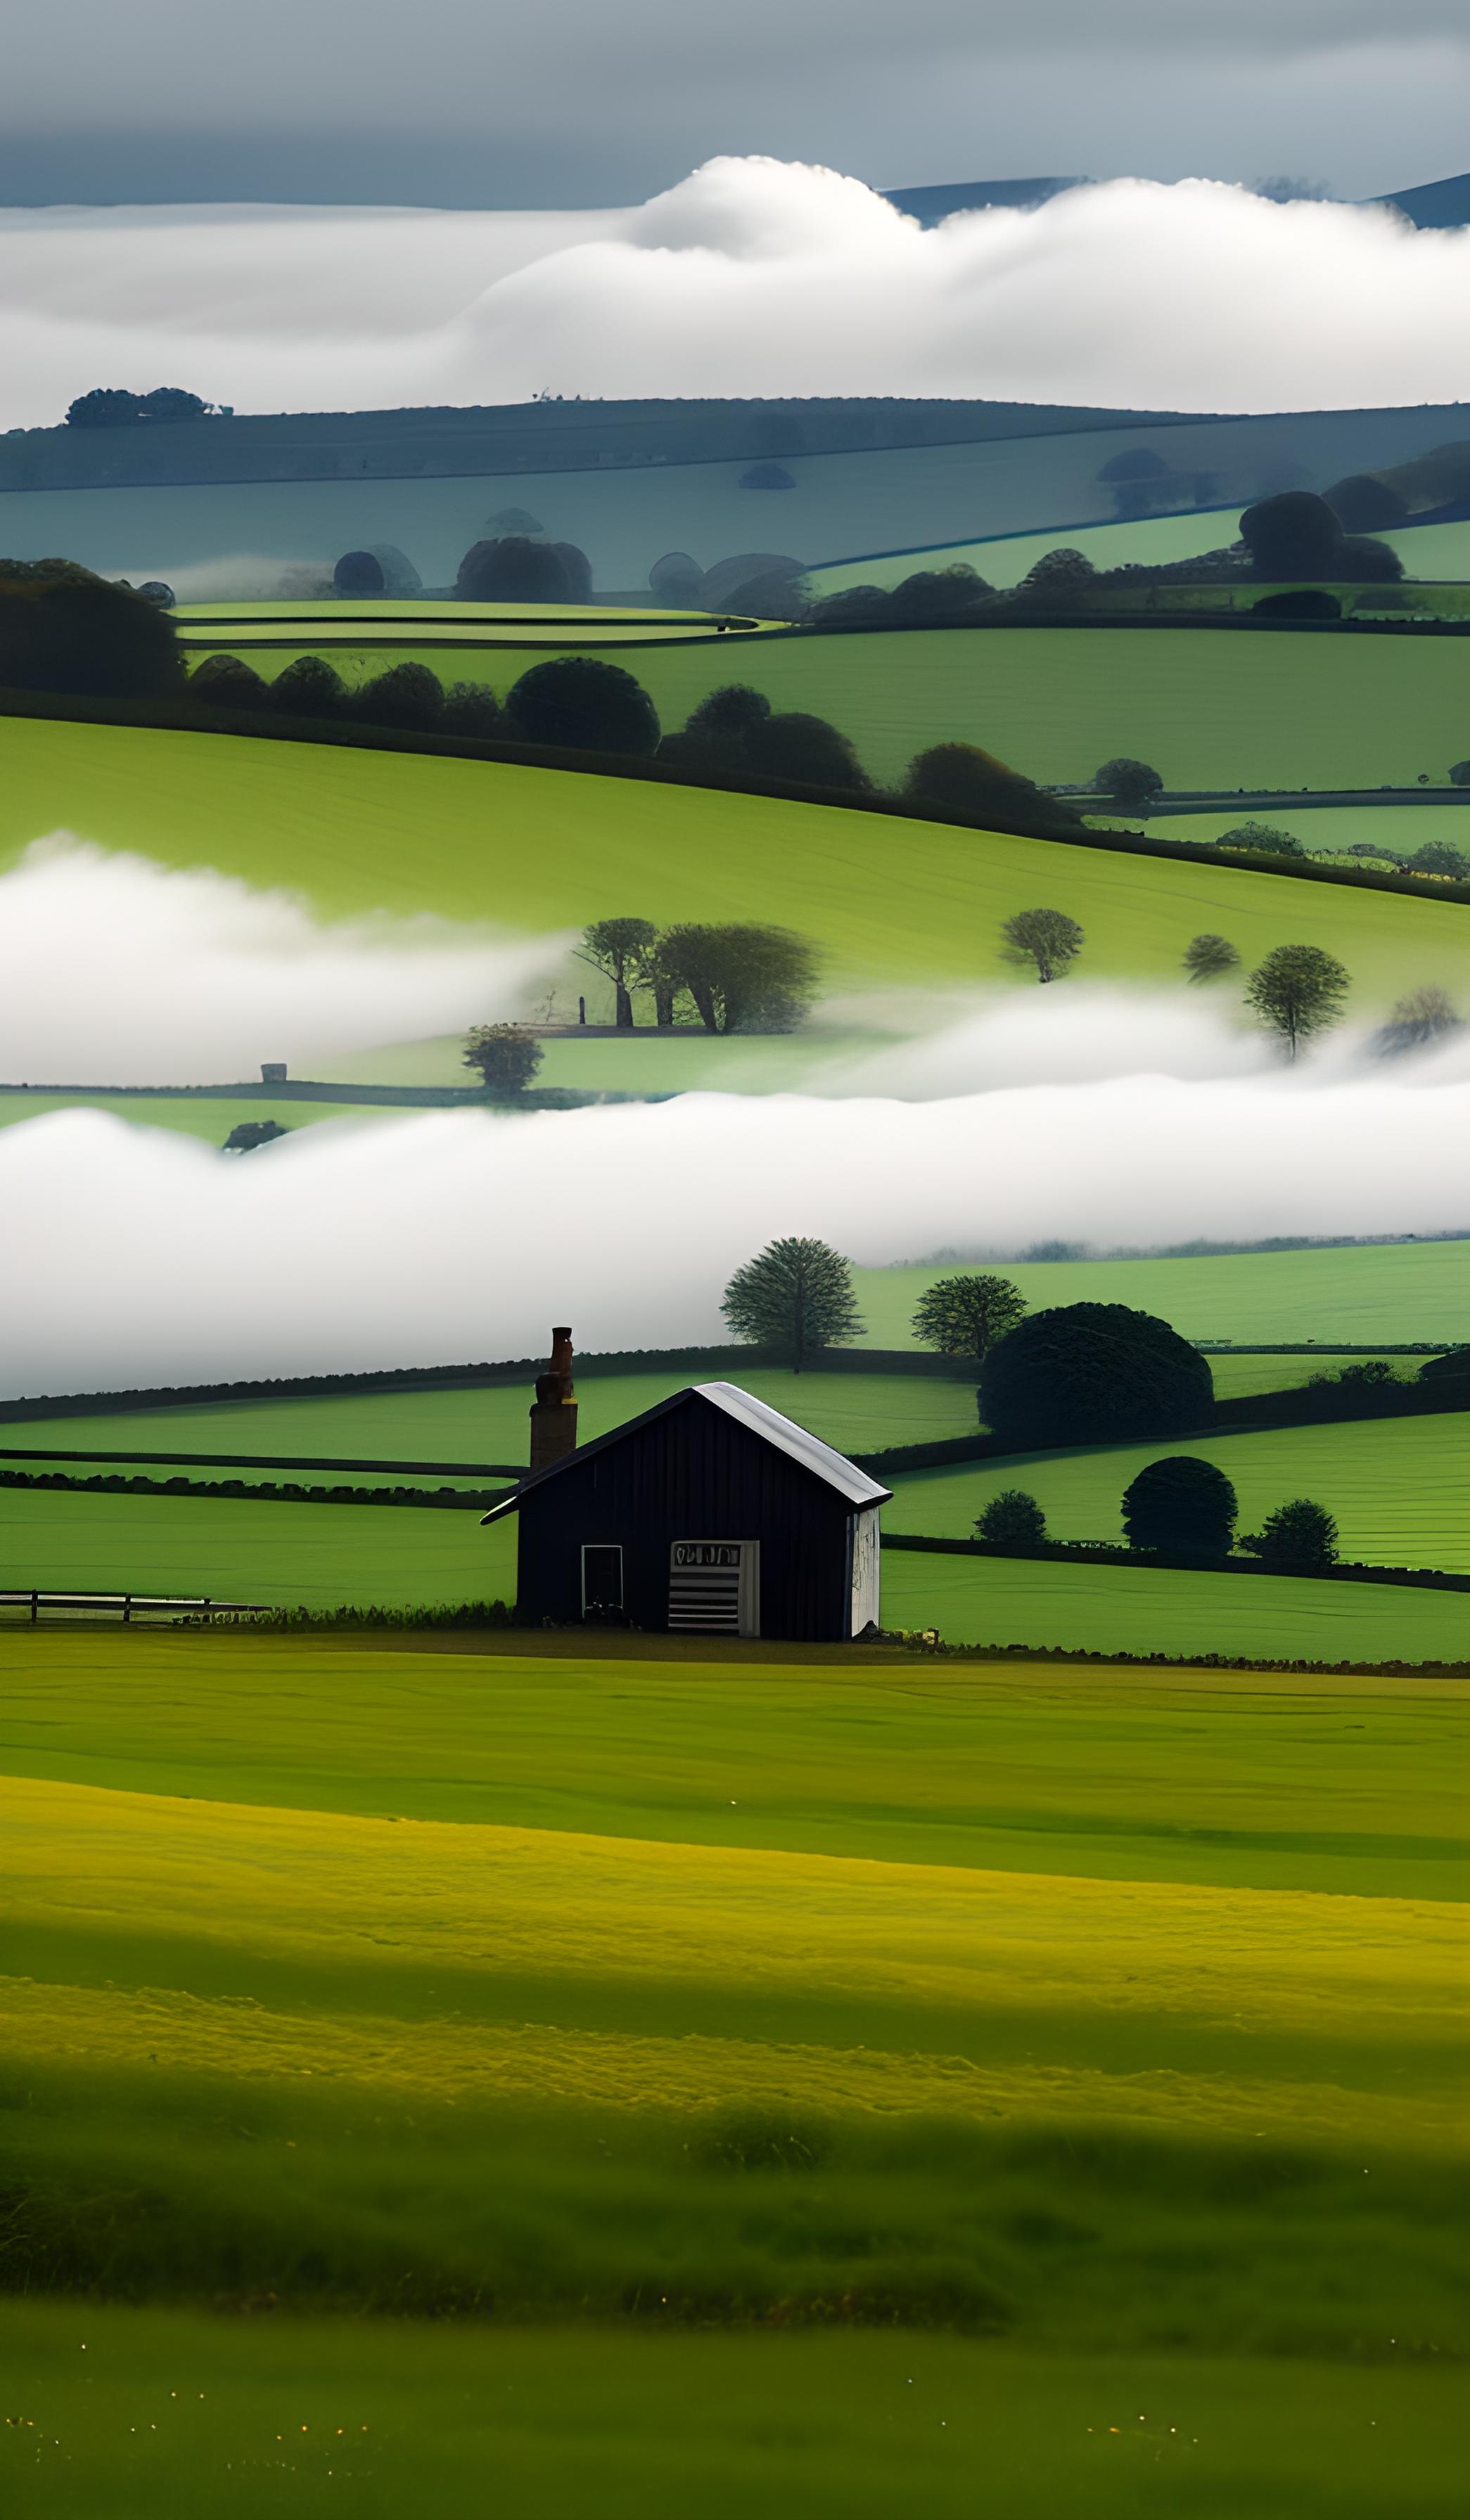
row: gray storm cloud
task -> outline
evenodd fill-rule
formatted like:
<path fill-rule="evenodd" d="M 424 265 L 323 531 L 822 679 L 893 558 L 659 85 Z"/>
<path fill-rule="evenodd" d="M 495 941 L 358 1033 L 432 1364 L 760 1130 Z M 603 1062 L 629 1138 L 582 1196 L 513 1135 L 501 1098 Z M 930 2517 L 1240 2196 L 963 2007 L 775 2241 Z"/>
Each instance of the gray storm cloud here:
<path fill-rule="evenodd" d="M 734 1267 L 775 1234 L 818 1234 L 868 1265 L 942 1246 L 1016 1249 L 1051 1237 L 1114 1247 L 1189 1239 L 1454 1231 L 1470 1223 L 1470 1081 L 1458 1057 L 1393 1079 L 1227 1078 L 1205 1084 L 1139 1075 L 1087 1085 L 1023 1086 L 927 1103 L 690 1095 L 666 1103 L 512 1117 L 444 1112 L 377 1129 L 312 1128 L 241 1161 L 187 1139 L 81 1111 L 60 1113 L 0 1132 L 0 1306 L 24 1334 L 9 1342 L 4 1389 L 36 1393 L 534 1354 L 552 1318 L 570 1320 L 589 1349 L 665 1345 L 719 1337 L 718 1294 Z"/>
<path fill-rule="evenodd" d="M 1415 233 L 1387 211 L 1320 202 L 1270 202 L 1226 184 L 1118 181 L 1064 193 L 1035 210 L 971 212 L 927 233 L 860 183 L 818 166 L 720 157 L 640 208 L 599 213 L 5 213 L 0 306 L 0 425 L 39 425 L 99 379 L 149 384 L 165 377 L 243 410 L 516 400 L 539 391 L 614 396 L 915 394 L 1214 411 L 1309 409 L 1470 398 L 1470 230 Z"/>
<path fill-rule="evenodd" d="M 205 867 L 176 871 L 58 833 L 33 844 L 0 881 L 0 936 L 4 939 L 6 979 L 0 998 L 0 1078 L 36 1083 L 197 1083 L 251 1077 L 264 1058 L 281 1059 L 309 1075 L 311 1059 L 375 1044 L 447 1033 L 515 1014 L 534 981 L 559 966 L 569 939 L 497 936 L 429 916 L 321 923 L 289 892 L 257 889 Z"/>

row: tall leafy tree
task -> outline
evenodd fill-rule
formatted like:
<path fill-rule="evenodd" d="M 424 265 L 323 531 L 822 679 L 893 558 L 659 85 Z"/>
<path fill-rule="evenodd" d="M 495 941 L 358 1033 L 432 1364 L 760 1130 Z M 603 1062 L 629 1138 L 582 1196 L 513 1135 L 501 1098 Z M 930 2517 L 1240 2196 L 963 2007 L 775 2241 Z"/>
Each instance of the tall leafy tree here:
<path fill-rule="evenodd" d="M 755 923 L 725 925 L 675 925 L 659 940 L 658 963 L 667 978 L 688 991 L 707 1032 L 794 1030 L 817 991 L 817 953 L 807 940 L 784 928 Z"/>
<path fill-rule="evenodd" d="M 1322 949 L 1299 944 L 1277 947 L 1252 974 L 1245 991 L 1246 1000 L 1263 1023 L 1280 1037 L 1293 1059 L 1302 1041 L 1339 1021 L 1351 980 L 1345 967 Z"/>
<path fill-rule="evenodd" d="M 590 924 L 584 931 L 577 957 L 613 981 L 616 1005 L 615 1021 L 619 1029 L 634 1027 L 632 989 L 643 981 L 645 962 L 659 935 L 655 923 L 645 919 L 629 916 L 603 920 Z"/>
<path fill-rule="evenodd" d="M 1080 950 L 1085 938 L 1081 927 L 1066 914 L 1048 907 L 1019 912 L 1002 923 L 1002 959 L 1018 967 L 1034 966 L 1039 982 L 1048 983 L 1066 971 Z"/>
<path fill-rule="evenodd" d="M 479 1073 L 487 1096 L 502 1101 L 516 1099 L 530 1086 L 542 1062 L 542 1049 L 534 1035 L 524 1026 L 504 1023 L 473 1027 L 466 1037 L 464 1063 Z"/>
<path fill-rule="evenodd" d="M 731 1277 L 720 1305 L 724 1318 L 737 1340 L 785 1353 L 797 1374 L 813 1352 L 862 1336 L 864 1328 L 852 1290 L 850 1262 L 823 1241 L 810 1238 L 789 1237 L 774 1241 Z"/>
<path fill-rule="evenodd" d="M 965 1273 L 938 1280 L 921 1294 L 911 1322 L 917 1337 L 942 1354 L 970 1360 L 977 1370 L 991 1347 L 1017 1326 L 1028 1310 L 1027 1300 L 1013 1282 L 997 1275 Z"/>

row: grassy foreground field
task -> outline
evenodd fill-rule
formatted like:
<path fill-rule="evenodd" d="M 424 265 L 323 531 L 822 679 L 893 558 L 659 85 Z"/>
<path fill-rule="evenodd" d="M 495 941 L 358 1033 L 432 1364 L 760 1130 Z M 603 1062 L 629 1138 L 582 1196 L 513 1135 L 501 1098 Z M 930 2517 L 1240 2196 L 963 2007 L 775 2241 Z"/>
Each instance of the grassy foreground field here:
<path fill-rule="evenodd" d="M 1463 2161 L 1458 2023 L 1464 1690 L 1454 1685 L 937 1667 L 864 1656 L 497 1656 L 265 1638 L 115 1635 L 7 1641 L 6 1743 L 8 2287 L 30 2294 L 1 2315 L 18 2507 L 67 2519 L 323 2508 L 341 2487 L 370 2514 L 434 2508 L 499 2480 L 536 2509 L 661 2510 L 678 2491 L 732 2520 L 758 2490 L 782 2513 L 974 2512 L 977 2472 L 1026 2520 L 1062 2512 L 1447 2519 L 1458 2492 L 1464 2314 L 1454 2299 L 1453 2219 Z"/>
<path fill-rule="evenodd" d="M 1084 781 L 1121 749 L 1154 763 L 1171 788 L 1369 788 L 1444 780 L 1463 749 L 1463 652 L 1456 639 L 1250 631 L 1105 627 L 810 632 L 745 639 L 613 640 L 617 659 L 645 686 L 669 730 L 716 686 L 738 678 L 765 692 L 776 709 L 818 713 L 850 734 L 871 776 L 891 782 L 924 746 L 955 739 L 981 743 L 1041 783 Z M 420 654 L 447 677 L 486 681 L 502 698 L 523 672 L 546 657 L 548 642 L 520 646 L 471 635 L 452 649 L 378 644 L 358 654 L 333 650 L 333 659 L 351 681 Z M 229 635 L 219 647 L 248 652 L 269 680 L 311 643 L 288 634 L 277 647 Z M 580 631 L 565 638 L 568 652 L 596 653 L 604 643 Z"/>
<path fill-rule="evenodd" d="M 1292 1497 L 1310 1496 L 1336 1515 L 1344 1559 L 1470 1571 L 1470 1414 L 1190 1437 L 1176 1442 L 1016 1456 L 1002 1463 L 912 1472 L 901 1477 L 894 1504 L 885 1509 L 886 1529 L 966 1537 L 983 1506 L 1001 1488 L 1021 1487 L 1038 1497 L 1054 1538 L 1122 1541 L 1121 1499 L 1125 1488 L 1148 1462 L 1181 1452 L 1213 1462 L 1230 1478 L 1239 1496 L 1241 1531 L 1257 1530 L 1268 1509 Z M 1470 1642 L 1470 1601 L 1467 1598 L 1464 1616 Z"/>
<path fill-rule="evenodd" d="M 1188 938 L 1206 928 L 1227 933 L 1250 965 L 1281 942 L 1310 941 L 1336 954 L 1355 977 L 1354 1010 L 1376 1007 L 1430 975 L 1453 989 L 1470 958 L 1470 913 L 1432 900 L 1301 884 L 1242 868 L 1178 864 L 768 799 L 492 764 L 167 732 L 13 719 L 2 726 L 7 780 L 0 795 L 0 864 L 57 829 L 170 866 L 211 865 L 255 883 L 302 893 L 319 915 L 425 912 L 545 932 L 634 910 L 659 922 L 766 917 L 812 936 L 828 956 L 828 977 L 934 981 L 938 976 L 1000 978 L 999 922 L 1036 900 L 1061 902 L 1085 928 L 1091 975 L 1175 975 Z M 1352 696 L 1344 692 L 1333 708 L 1354 723 Z"/>

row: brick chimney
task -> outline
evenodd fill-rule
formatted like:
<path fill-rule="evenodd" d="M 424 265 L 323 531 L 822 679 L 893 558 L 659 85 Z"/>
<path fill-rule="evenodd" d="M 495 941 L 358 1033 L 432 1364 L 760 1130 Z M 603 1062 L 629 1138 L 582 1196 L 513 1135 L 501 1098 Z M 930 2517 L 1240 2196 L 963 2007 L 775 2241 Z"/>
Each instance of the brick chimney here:
<path fill-rule="evenodd" d="M 553 1328 L 549 1369 L 536 1378 L 534 1402 L 530 1410 L 530 1471 L 537 1471 L 568 1456 L 576 1447 L 577 1406 L 574 1389 L 572 1364 L 572 1333 L 569 1327 Z"/>

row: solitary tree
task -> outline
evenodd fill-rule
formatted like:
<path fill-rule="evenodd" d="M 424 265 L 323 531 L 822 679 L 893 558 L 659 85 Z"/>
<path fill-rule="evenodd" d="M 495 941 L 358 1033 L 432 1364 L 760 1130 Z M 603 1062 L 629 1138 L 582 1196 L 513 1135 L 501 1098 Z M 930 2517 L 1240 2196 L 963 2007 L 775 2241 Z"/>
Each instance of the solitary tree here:
<path fill-rule="evenodd" d="M 1002 959 L 1015 967 L 1034 966 L 1038 981 L 1045 984 L 1066 971 L 1085 941 L 1082 928 L 1066 914 L 1051 908 L 1038 908 L 1015 914 L 1002 924 Z"/>
<path fill-rule="evenodd" d="M 615 1021 L 618 1028 L 633 1028 L 634 1018 L 631 989 L 641 979 L 644 962 L 659 933 L 652 922 L 634 916 L 596 921 L 584 930 L 577 957 L 613 981 L 616 1005 Z"/>
<path fill-rule="evenodd" d="M 1254 573 L 1260 578 L 1337 578 L 1343 574 L 1343 526 L 1329 502 L 1312 492 L 1298 490 L 1276 494 L 1248 508 L 1240 518 L 1240 536 L 1250 554 Z"/>
<path fill-rule="evenodd" d="M 1146 1439 L 1182 1434 L 1209 1422 L 1214 1415 L 1214 1381 L 1208 1360 L 1159 1318 L 1122 1305 L 1085 1302 L 1032 1313 L 990 1350 L 981 1365 L 979 1396 L 982 1418 L 998 1436 L 1018 1445 Z"/>
<path fill-rule="evenodd" d="M 1028 1310 L 1026 1298 L 1012 1282 L 994 1274 L 961 1274 L 938 1280 L 921 1294 L 912 1321 L 914 1333 L 942 1354 L 968 1359 L 977 1370 L 991 1347 L 1017 1326 Z"/>
<path fill-rule="evenodd" d="M 1193 938 L 1186 948 L 1183 958 L 1183 968 L 1190 983 L 1204 983 L 1223 976 L 1239 967 L 1241 958 L 1237 948 L 1225 938 L 1212 932 L 1205 932 Z"/>
<path fill-rule="evenodd" d="M 1047 1538 L 1045 1516 L 1036 1499 L 1028 1492 L 1009 1487 L 989 1500 L 976 1522 L 975 1529 L 980 1538 L 1002 1547 L 1021 1549 L 1040 1546 Z"/>
<path fill-rule="evenodd" d="M 1268 1564 L 1317 1568 L 1331 1565 L 1337 1558 L 1338 1528 L 1332 1513 L 1312 1500 L 1297 1499 L 1278 1507 L 1266 1517 L 1260 1533 L 1242 1537 L 1239 1547 Z"/>
<path fill-rule="evenodd" d="M 910 760 L 900 792 L 906 805 L 919 812 L 935 809 L 964 814 L 984 824 L 988 818 L 1028 823 L 1062 823 L 1080 829 L 1080 819 L 1070 805 L 1039 788 L 1034 783 L 981 746 L 955 741 L 932 746 Z"/>
<path fill-rule="evenodd" d="M 1213 1463 L 1197 1457 L 1171 1456 L 1149 1462 L 1125 1490 L 1123 1500 L 1123 1524 L 1130 1547 L 1177 1556 L 1215 1557 L 1229 1554 L 1238 1508 L 1233 1483 Z"/>
<path fill-rule="evenodd" d="M 1294 1059 L 1301 1041 L 1338 1021 L 1350 983 L 1348 971 L 1335 958 L 1320 949 L 1299 944 L 1275 948 L 1248 980 L 1245 998 L 1263 1024 L 1280 1036 Z"/>
<path fill-rule="evenodd" d="M 1120 755 L 1104 763 L 1096 774 L 1094 785 L 1118 811 L 1145 816 L 1164 789 L 1163 775 L 1151 766 L 1133 757 Z"/>
<path fill-rule="evenodd" d="M 733 1275 L 722 1299 L 721 1311 L 737 1340 L 785 1352 L 798 1374 L 807 1357 L 830 1345 L 845 1343 L 864 1333 L 852 1289 L 850 1263 L 827 1244 L 815 1238 L 792 1237 L 776 1240 Z"/>
<path fill-rule="evenodd" d="M 478 1072 L 487 1095 L 496 1100 L 516 1100 L 531 1085 L 542 1060 L 542 1048 L 532 1033 L 518 1024 L 501 1023 L 472 1028 L 465 1040 L 464 1064 Z"/>
<path fill-rule="evenodd" d="M 483 540 L 471 547 L 460 562 L 455 591 L 459 600 L 489 603 L 564 604 L 575 600 L 572 578 L 560 550 L 543 540 L 522 533 Z"/>

